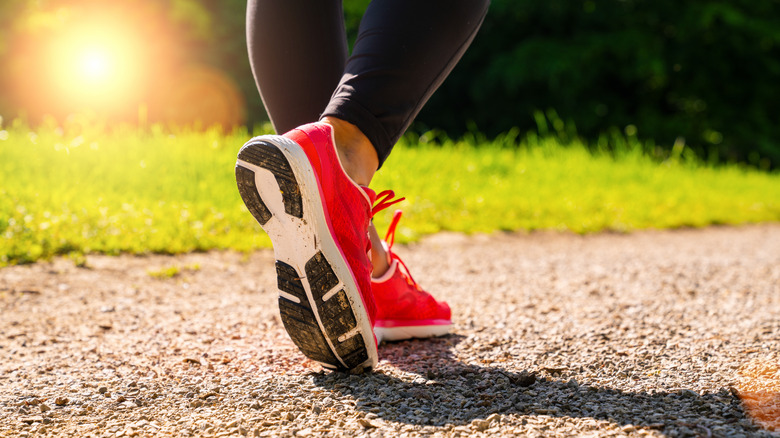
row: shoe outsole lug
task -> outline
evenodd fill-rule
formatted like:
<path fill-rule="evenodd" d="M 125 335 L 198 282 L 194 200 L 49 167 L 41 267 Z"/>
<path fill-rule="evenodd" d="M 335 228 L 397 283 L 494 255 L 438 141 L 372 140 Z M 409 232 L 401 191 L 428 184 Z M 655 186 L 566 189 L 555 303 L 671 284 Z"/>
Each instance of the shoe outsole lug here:
<path fill-rule="evenodd" d="M 318 251 L 308 260 L 295 262 L 299 270 L 281 260 L 276 260 L 277 283 L 280 294 L 278 301 L 281 319 L 285 328 L 293 342 L 307 357 L 320 363 L 327 369 L 356 373 L 372 369 L 366 342 L 360 332 L 354 310 L 343 284 L 322 252 Z M 236 177 L 239 193 L 250 212 L 263 228 L 273 217 L 273 211 L 280 215 L 281 209 L 271 210 L 264 202 L 257 187 L 255 170 L 245 167 L 242 163 L 268 170 L 278 184 L 285 213 L 303 220 L 303 201 L 298 181 L 286 156 L 277 146 L 266 141 L 253 139 L 239 151 L 236 169 Z"/>
<path fill-rule="evenodd" d="M 357 322 L 352 307 L 346 293 L 342 290 L 333 295 L 326 301 L 322 298 L 335 287 L 339 285 L 339 281 L 328 262 L 320 251 L 306 263 L 306 274 L 321 320 L 329 339 L 348 369 L 354 368 L 368 360 L 368 356 L 362 335 L 358 334 L 347 339 L 342 342 L 338 339 L 345 334 L 356 330 Z"/>
<path fill-rule="evenodd" d="M 255 173 L 251 170 L 241 166 L 237 166 L 235 170 L 237 183 L 239 192 L 245 204 L 255 219 L 259 222 L 261 226 L 266 224 L 272 217 L 272 215 L 268 208 L 259 196 L 255 181 Z"/>
<path fill-rule="evenodd" d="M 339 284 L 339 280 L 322 253 L 318 251 L 306 264 L 305 268 L 306 274 L 312 289 L 312 293 L 319 297 L 323 297 L 335 288 Z"/>
<path fill-rule="evenodd" d="M 316 361 L 332 364 L 338 364 L 338 360 L 330 349 L 317 323 L 316 318 L 307 298 L 302 282 L 294 268 L 278 260 L 276 264 L 279 289 L 300 299 L 300 303 L 295 303 L 282 297 L 279 298 L 279 306 L 281 318 L 286 330 L 297 347 L 308 357 Z"/>
<path fill-rule="evenodd" d="M 275 146 L 266 142 L 261 141 L 257 141 L 249 144 L 240 150 L 238 155 L 238 159 L 254 165 L 271 171 L 275 178 L 282 194 L 285 212 L 290 215 L 299 218 L 303 218 L 303 204 L 299 185 L 289 163 L 282 152 Z M 256 186 L 254 192 L 257 193 Z"/>

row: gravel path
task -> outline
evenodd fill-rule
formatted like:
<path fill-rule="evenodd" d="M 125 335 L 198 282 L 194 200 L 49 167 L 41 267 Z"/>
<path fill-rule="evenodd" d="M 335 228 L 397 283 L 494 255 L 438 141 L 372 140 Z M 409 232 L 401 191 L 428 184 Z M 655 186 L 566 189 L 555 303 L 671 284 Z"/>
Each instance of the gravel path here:
<path fill-rule="evenodd" d="M 66 260 L 0 269 L 0 436 L 113 436 L 488 436 L 522 434 L 533 437 L 580 436 L 759 437 L 780 436 L 780 224 L 743 227 L 581 236 L 542 233 L 471 236 L 441 234 L 398 250 L 422 285 L 451 302 L 457 324 L 454 335 L 432 340 L 394 343 L 380 347 L 380 364 L 374 373 L 358 376 L 325 372 L 297 352 L 282 328 L 277 312 L 272 251 L 263 251 L 248 255 L 215 252 L 174 257 L 88 257 L 86 269 Z"/>

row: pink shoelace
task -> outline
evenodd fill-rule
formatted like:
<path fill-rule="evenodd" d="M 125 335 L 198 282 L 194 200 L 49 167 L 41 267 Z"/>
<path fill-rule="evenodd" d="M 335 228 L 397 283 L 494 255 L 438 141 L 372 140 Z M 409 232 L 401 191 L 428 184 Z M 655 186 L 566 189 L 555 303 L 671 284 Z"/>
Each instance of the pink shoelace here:
<path fill-rule="evenodd" d="M 375 203 L 371 210 L 371 218 L 381 211 L 406 199 L 405 197 L 394 199 L 395 193 L 391 190 L 385 190 L 376 195 Z M 366 252 L 369 261 L 372 261 L 371 250 L 372 246 L 370 236 L 367 241 Z"/>
<path fill-rule="evenodd" d="M 386 190 L 377 194 L 375 204 L 371 211 L 371 218 L 379 212 L 393 205 L 405 200 L 405 197 L 394 199 L 395 193 L 391 190 Z"/>

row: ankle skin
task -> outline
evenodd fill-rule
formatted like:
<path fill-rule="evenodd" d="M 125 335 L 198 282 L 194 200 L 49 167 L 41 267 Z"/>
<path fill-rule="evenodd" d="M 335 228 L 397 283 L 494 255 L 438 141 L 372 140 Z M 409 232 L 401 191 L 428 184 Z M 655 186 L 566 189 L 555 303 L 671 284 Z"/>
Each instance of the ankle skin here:
<path fill-rule="evenodd" d="M 390 257 L 372 222 L 370 223 L 369 230 L 369 236 L 371 241 L 372 263 L 373 267 L 372 278 L 378 278 L 384 275 L 390 269 Z"/>
<path fill-rule="evenodd" d="M 331 117 L 324 117 L 321 122 L 329 124 L 333 129 L 335 144 L 340 161 L 347 175 L 351 178 L 358 184 L 364 186 L 368 186 L 379 165 L 378 158 L 376 151 L 366 136 L 354 125 L 343 120 Z"/>

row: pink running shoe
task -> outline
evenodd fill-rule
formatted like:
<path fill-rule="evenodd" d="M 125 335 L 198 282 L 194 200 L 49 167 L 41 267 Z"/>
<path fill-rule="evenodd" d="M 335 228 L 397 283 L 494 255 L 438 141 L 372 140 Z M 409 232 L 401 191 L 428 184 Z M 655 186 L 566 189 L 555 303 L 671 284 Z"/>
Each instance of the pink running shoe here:
<path fill-rule="evenodd" d="M 278 280 L 280 315 L 286 330 L 296 345 L 306 356 L 330 369 L 359 370 L 371 368 L 377 364 L 377 342 L 373 332 L 373 323 L 376 312 L 370 281 L 372 266 L 369 259 L 370 243 L 367 232 L 376 195 L 372 190 L 358 186 L 344 172 L 336 151 L 331 126 L 323 123 L 314 123 L 294 129 L 282 136 L 270 135 L 253 138 L 240 149 L 235 169 L 238 189 L 246 206 L 267 233 L 273 242 Z M 385 200 L 375 211 L 392 204 Z"/>
<path fill-rule="evenodd" d="M 390 268 L 382 277 L 372 279 L 372 287 L 377 308 L 374 330 L 379 342 L 431 337 L 445 335 L 450 331 L 452 325 L 450 308 L 446 302 L 438 302 L 428 293 L 423 290 L 413 278 L 405 264 L 392 250 L 396 227 L 402 214 L 399 209 L 394 215 L 385 238 L 386 247 L 390 260 Z"/>

